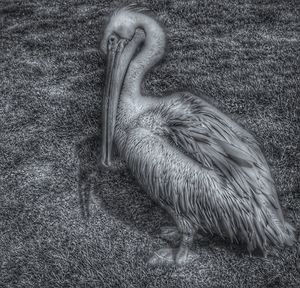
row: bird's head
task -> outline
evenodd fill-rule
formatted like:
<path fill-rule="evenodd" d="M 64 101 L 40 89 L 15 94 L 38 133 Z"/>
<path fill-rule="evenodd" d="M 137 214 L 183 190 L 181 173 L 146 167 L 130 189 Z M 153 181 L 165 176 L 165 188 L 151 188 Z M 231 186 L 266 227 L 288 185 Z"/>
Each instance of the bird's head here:
<path fill-rule="evenodd" d="M 101 49 L 103 53 L 108 54 L 108 46 L 114 42 L 120 41 L 127 43 L 132 40 L 136 31 L 137 27 L 137 19 L 136 14 L 131 12 L 132 11 L 123 10 L 119 10 L 112 15 L 106 28 L 104 32 L 104 35 L 101 42 Z"/>
<path fill-rule="evenodd" d="M 124 78 L 129 65 L 136 52 L 145 39 L 145 31 L 139 27 L 139 25 L 141 14 L 126 8 L 127 9 L 120 9 L 112 15 L 108 24 L 105 29 L 103 38 L 101 42 L 101 49 L 104 54 L 106 54 L 107 62 L 106 80 L 105 87 L 105 92 L 103 100 L 102 147 L 102 165 L 107 167 L 111 165 L 111 154 L 118 103 Z"/>

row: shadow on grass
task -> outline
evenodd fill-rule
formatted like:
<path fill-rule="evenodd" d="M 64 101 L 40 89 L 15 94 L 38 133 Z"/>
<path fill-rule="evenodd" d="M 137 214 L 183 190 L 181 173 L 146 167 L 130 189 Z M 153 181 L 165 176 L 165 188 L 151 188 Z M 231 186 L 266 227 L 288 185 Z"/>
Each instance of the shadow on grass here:
<path fill-rule="evenodd" d="M 97 168 L 98 166 L 97 155 L 99 155 L 100 149 L 98 142 L 100 142 L 100 137 L 96 135 L 92 137 L 87 138 L 80 142 L 76 146 L 76 152 L 79 160 L 78 181 L 78 193 L 79 201 L 82 217 L 86 220 L 88 220 L 90 216 L 90 211 L 89 206 L 90 208 L 91 193 L 94 187 Z"/>
<path fill-rule="evenodd" d="M 76 148 L 79 161 L 78 182 L 78 195 L 82 216 L 87 222 L 91 216 L 90 209 L 91 200 L 96 203 L 97 209 L 102 209 L 114 217 L 120 220 L 134 229 L 154 235 L 157 233 L 161 225 L 171 225 L 171 220 L 168 214 L 150 199 L 144 191 L 142 191 L 126 167 L 125 163 L 120 160 L 115 160 L 111 169 L 105 169 L 100 165 L 101 145 L 101 138 L 98 134 L 84 140 L 79 143 Z"/>
<path fill-rule="evenodd" d="M 169 215 L 155 203 L 149 197 L 138 185 L 133 177 L 128 170 L 124 162 L 115 160 L 111 169 L 105 169 L 100 165 L 101 145 L 101 139 L 100 135 L 95 135 L 80 142 L 77 146 L 77 154 L 79 159 L 78 184 L 78 195 L 82 217 L 88 223 L 91 216 L 90 209 L 91 200 L 96 204 L 97 209 L 101 209 L 110 215 L 116 218 L 133 229 L 150 235 L 153 237 L 159 237 L 159 231 L 162 226 L 167 226 L 174 225 L 174 223 Z M 214 253 L 215 249 L 225 251 L 236 255 L 240 257 L 249 256 L 246 245 L 236 243 L 232 243 L 228 240 L 215 235 L 201 233 L 194 241 L 194 248 L 200 253 L 203 248 L 209 249 Z M 259 251 L 255 251 L 251 254 L 255 257 L 261 257 L 264 255 Z M 171 246 L 177 245 L 179 243 L 172 241 Z M 118 159 L 118 157 L 113 158 Z"/>

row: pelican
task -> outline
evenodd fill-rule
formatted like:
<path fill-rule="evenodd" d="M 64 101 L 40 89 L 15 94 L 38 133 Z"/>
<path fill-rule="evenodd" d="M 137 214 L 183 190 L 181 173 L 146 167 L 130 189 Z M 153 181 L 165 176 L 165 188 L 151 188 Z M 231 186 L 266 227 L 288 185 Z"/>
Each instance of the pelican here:
<path fill-rule="evenodd" d="M 146 73 L 163 57 L 166 43 L 165 32 L 159 23 L 141 9 L 129 5 L 114 12 L 106 26 L 100 48 L 107 57 L 107 71 L 103 104 L 102 137 L 102 147 L 101 164 L 106 167 L 110 167 L 113 144 L 139 183 L 149 196 L 170 214 L 175 225 L 162 230 L 162 236 L 178 235 L 180 239 L 179 248 L 164 248 L 156 251 L 148 262 L 154 264 L 170 263 L 183 264 L 193 260 L 196 254 L 190 249 L 196 233 L 207 232 L 219 235 L 228 240 L 246 244 L 249 252 L 258 249 L 265 252 L 269 245 L 283 246 L 294 244 L 294 228 L 285 222 L 268 165 L 255 139 L 249 133 L 212 105 L 203 99 L 188 92 L 180 92 L 164 97 L 155 97 L 141 94 L 141 83 Z"/>

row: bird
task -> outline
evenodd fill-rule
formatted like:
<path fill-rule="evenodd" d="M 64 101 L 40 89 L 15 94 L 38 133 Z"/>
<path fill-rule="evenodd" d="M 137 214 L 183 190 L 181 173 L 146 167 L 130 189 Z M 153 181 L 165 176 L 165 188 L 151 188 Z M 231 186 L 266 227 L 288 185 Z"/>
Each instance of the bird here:
<path fill-rule="evenodd" d="M 150 95 L 141 90 L 141 84 L 147 72 L 164 57 L 166 45 L 166 33 L 162 26 L 149 12 L 132 4 L 115 10 L 110 17 L 104 31 L 100 46 L 107 60 L 105 87 L 102 102 L 102 119 L 101 166 L 106 167 L 112 166 L 112 151 L 114 147 L 144 191 L 171 216 L 175 226 L 162 228 L 162 237 L 175 236 L 179 239 L 178 248 L 162 248 L 154 252 L 148 262 L 152 264 L 168 264 L 183 265 L 197 259 L 197 254 L 190 249 L 198 233 L 209 233 L 218 235 L 233 242 L 244 243 L 250 253 L 257 249 L 265 252 L 271 244 L 280 247 L 293 244 L 295 240 L 294 229 L 284 218 L 270 170 L 258 143 L 252 135 L 213 105 L 202 95 L 198 96 L 190 92 L 177 92 L 161 97 Z"/>

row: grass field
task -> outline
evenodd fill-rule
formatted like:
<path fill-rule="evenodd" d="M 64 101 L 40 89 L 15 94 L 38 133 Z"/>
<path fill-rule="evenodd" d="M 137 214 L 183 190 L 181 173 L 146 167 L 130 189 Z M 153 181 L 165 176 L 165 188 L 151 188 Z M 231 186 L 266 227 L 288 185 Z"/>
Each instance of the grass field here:
<path fill-rule="evenodd" d="M 169 244 L 158 237 L 159 226 L 170 222 L 166 214 L 145 196 L 120 160 L 116 160 L 116 170 L 104 171 L 99 168 L 101 113 L 101 103 L 104 81 L 105 60 L 99 49 L 103 27 L 109 14 L 120 5 L 120 1 L 98 0 L 30 1 L 0 0 L 0 90 L 0 287 L 287 287 L 300 287 L 300 271 L 296 269 L 297 259 L 295 247 L 282 250 L 271 249 L 266 259 L 259 256 L 250 257 L 244 247 L 229 244 L 216 237 L 209 237 L 207 241 L 195 243 L 194 249 L 200 256 L 198 260 L 184 267 L 151 267 L 145 263 L 153 251 Z M 300 227 L 300 204 L 299 53 L 299 5 L 296 0 L 228 0 L 170 1 L 151 0 L 137 2 L 151 9 L 166 29 L 168 40 L 167 54 L 161 64 L 148 74 L 144 83 L 146 93 L 164 96 L 171 91 L 188 89 L 199 95 L 205 95 L 223 111 L 240 123 L 258 139 L 270 165 L 286 219 L 299 231 Z"/>

